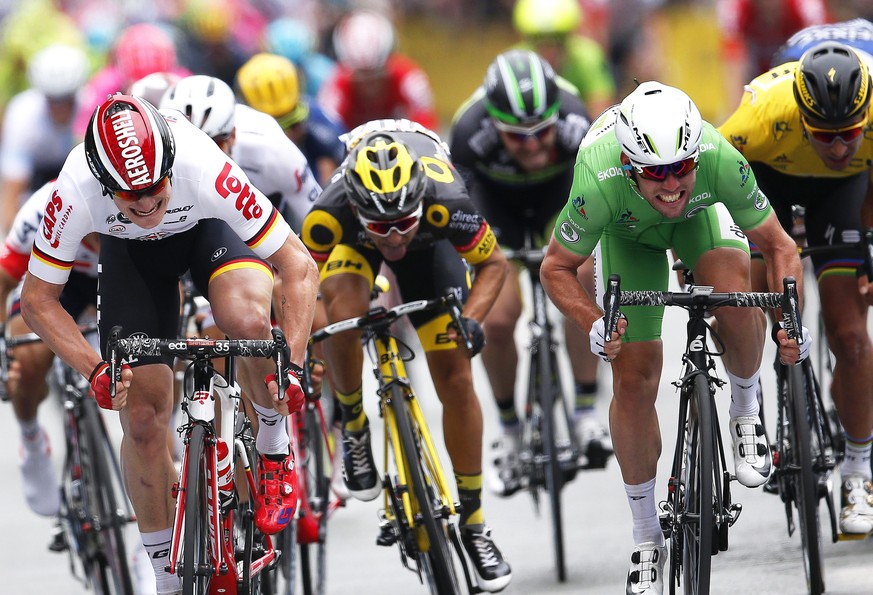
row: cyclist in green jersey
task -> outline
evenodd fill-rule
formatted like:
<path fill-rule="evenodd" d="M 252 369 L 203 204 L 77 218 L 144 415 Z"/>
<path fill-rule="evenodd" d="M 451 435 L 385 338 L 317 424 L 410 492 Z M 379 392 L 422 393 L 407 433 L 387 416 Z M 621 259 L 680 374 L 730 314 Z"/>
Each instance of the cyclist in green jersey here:
<path fill-rule="evenodd" d="M 789 274 L 801 281 L 801 267 L 794 243 L 779 224 L 765 196 L 759 190 L 748 162 L 709 123 L 703 122 L 696 106 L 684 92 L 657 82 L 646 82 L 596 120 L 579 149 L 569 200 L 558 218 L 541 271 L 544 288 L 558 308 L 589 334 L 592 351 L 612 363 L 614 396 L 610 409 L 610 428 L 633 519 L 634 552 L 627 580 L 627 594 L 662 594 L 666 552 L 653 491 L 661 443 L 655 404 L 663 359 L 661 340 L 662 307 L 627 307 L 611 342 L 605 342 L 602 312 L 575 277 L 578 267 L 594 253 L 599 295 L 608 274 L 619 273 L 624 290 L 667 290 L 669 274 L 667 251 L 671 249 L 694 270 L 696 281 L 720 291 L 750 291 L 750 260 L 747 236 L 759 246 L 769 264 L 771 290 L 781 291 L 781 279 Z M 765 337 L 765 318 L 761 309 L 721 308 L 715 312 L 725 349 L 723 358 L 731 388 L 730 425 L 737 479 L 749 488 L 763 484 L 770 475 L 771 459 L 760 420 L 756 391 Z M 808 352 L 809 341 L 803 343 L 804 352 L 780 330 L 777 336 L 782 361 L 794 363 Z"/>

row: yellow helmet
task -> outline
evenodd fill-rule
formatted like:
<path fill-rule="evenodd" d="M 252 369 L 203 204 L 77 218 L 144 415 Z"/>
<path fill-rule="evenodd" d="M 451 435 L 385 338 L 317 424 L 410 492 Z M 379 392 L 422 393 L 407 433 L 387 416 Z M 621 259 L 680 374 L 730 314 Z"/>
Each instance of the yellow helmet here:
<path fill-rule="evenodd" d="M 522 36 L 526 37 L 537 36 L 566 35 L 575 31 L 582 22 L 582 12 L 577 0 L 518 0 L 513 10 L 513 20 L 515 27 Z"/>
<path fill-rule="evenodd" d="M 267 53 L 259 53 L 250 58 L 237 72 L 237 86 L 245 102 L 252 107 L 275 117 L 284 129 L 305 119 L 309 112 L 308 106 L 300 97 L 299 81 L 296 69 L 292 62 L 284 57 Z"/>

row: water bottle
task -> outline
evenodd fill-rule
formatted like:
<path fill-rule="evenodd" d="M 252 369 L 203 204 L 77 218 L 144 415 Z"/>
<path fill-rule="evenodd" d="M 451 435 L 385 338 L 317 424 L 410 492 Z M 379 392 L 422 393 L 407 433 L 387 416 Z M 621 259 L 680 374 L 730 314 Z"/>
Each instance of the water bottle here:
<path fill-rule="evenodd" d="M 225 440 L 219 437 L 216 442 L 217 466 L 217 481 L 220 497 L 223 502 L 230 500 L 232 498 L 234 487 L 234 479 L 231 452 Z"/>

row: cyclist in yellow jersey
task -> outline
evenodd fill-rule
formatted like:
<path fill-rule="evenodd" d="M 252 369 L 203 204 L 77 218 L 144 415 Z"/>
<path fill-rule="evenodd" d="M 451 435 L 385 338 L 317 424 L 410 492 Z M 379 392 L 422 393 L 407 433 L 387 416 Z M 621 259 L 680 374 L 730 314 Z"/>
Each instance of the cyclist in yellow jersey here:
<path fill-rule="evenodd" d="M 870 65 L 853 47 L 835 42 L 826 42 L 808 49 L 798 62 L 790 62 L 772 69 L 747 85 L 740 107 L 719 129 L 749 160 L 762 190 L 768 196 L 785 230 L 791 227 L 791 205 L 804 205 L 807 240 L 809 246 L 859 241 L 865 228 L 873 228 L 873 132 Z M 873 302 L 873 287 L 865 274 L 856 281 L 856 269 L 862 264 L 858 250 L 847 250 L 811 258 L 816 271 L 827 338 L 836 360 L 831 392 L 847 437 L 846 456 L 842 466 L 842 506 L 840 525 L 843 533 L 866 534 L 873 531 L 873 496 L 870 455 L 873 438 L 873 345 L 867 332 L 867 310 Z"/>

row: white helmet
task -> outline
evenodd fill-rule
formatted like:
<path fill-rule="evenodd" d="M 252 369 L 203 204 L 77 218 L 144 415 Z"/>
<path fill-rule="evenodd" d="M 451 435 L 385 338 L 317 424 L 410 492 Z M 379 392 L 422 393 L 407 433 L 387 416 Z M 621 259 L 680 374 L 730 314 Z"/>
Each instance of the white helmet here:
<path fill-rule="evenodd" d="M 183 77 L 172 72 L 156 72 L 147 75 L 130 84 L 128 94 L 140 97 L 148 101 L 154 106 L 159 107 L 162 98 L 166 91 L 178 82 Z"/>
<path fill-rule="evenodd" d="M 30 86 L 36 89 L 49 98 L 59 98 L 72 96 L 84 85 L 88 78 L 89 72 L 89 66 L 87 57 L 83 50 L 74 46 L 59 44 L 55 44 L 46 47 L 36 53 L 30 61 L 28 67 L 28 77 Z"/>
<path fill-rule="evenodd" d="M 347 15 L 336 27 L 333 34 L 333 47 L 338 60 L 341 64 L 354 70 L 377 70 L 383 68 L 394 46 L 395 38 L 393 26 L 388 18 L 376 12 L 360 10 Z"/>
<path fill-rule="evenodd" d="M 623 151 L 634 165 L 645 166 L 670 164 L 697 155 L 702 134 L 702 121 L 698 108 L 686 93 L 678 89 L 653 81 L 641 84 L 621 102 L 616 118 L 615 135 Z"/>
<path fill-rule="evenodd" d="M 229 135 L 233 130 L 236 101 L 234 93 L 229 86 L 218 78 L 204 75 L 196 75 L 183 78 L 167 90 L 160 102 L 160 109 L 174 109 L 180 111 L 194 124 L 209 136 L 215 138 Z"/>

